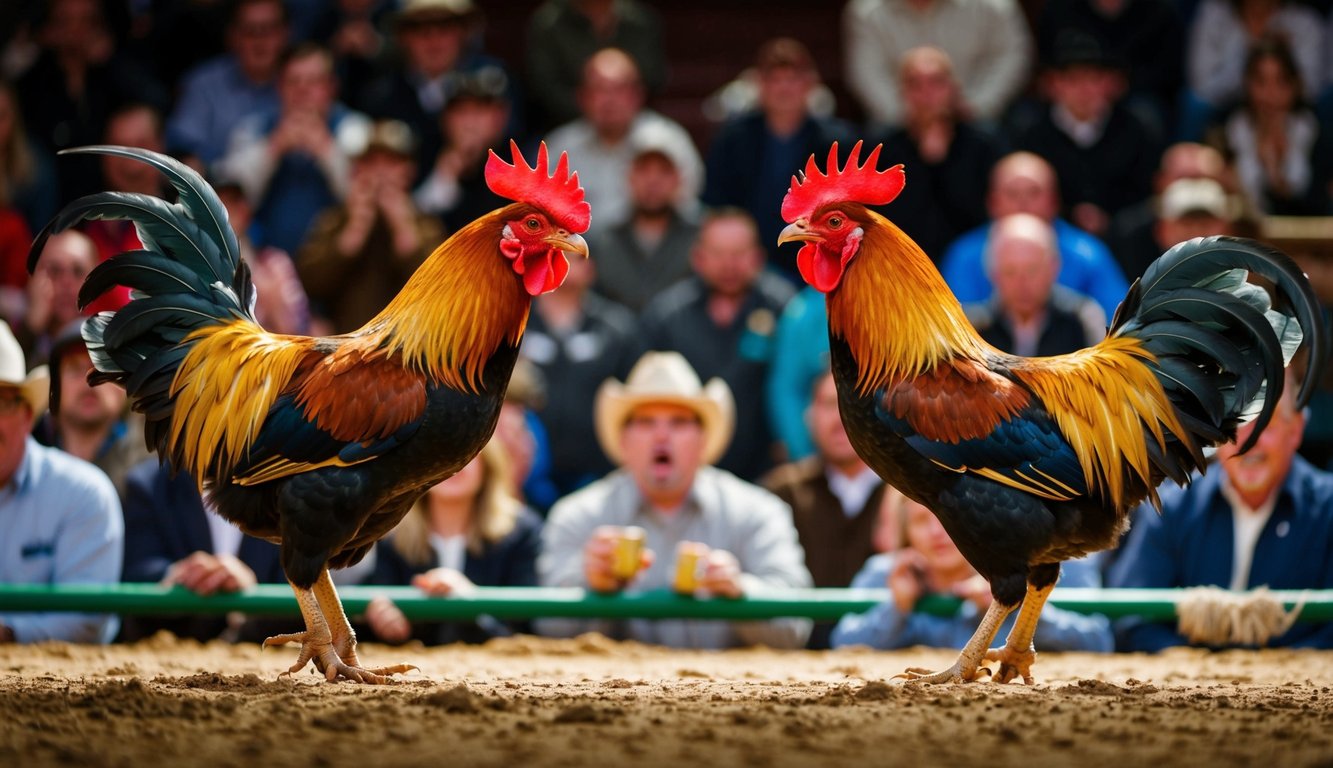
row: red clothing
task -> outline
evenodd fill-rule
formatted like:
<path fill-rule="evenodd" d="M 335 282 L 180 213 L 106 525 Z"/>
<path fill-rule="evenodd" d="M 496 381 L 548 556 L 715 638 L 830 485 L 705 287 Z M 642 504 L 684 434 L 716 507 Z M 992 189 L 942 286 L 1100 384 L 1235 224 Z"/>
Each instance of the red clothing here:
<path fill-rule="evenodd" d="M 97 249 L 99 263 L 123 252 L 143 248 L 133 222 L 96 220 L 86 222 L 81 229 L 93 240 Z M 123 286 L 117 286 L 85 308 L 84 314 L 91 315 L 101 311 L 117 310 L 127 304 L 130 298 L 130 290 Z"/>
<path fill-rule="evenodd" d="M 1 208 L 0 213 L 0 285 L 24 289 L 28 280 L 26 265 L 28 254 L 32 241 L 32 235 L 22 215 L 11 208 Z"/>

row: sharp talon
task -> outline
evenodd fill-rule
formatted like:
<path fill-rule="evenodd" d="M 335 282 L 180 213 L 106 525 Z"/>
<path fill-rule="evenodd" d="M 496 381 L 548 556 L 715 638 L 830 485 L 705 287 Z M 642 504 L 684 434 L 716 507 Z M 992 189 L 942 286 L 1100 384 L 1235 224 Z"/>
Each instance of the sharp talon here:
<path fill-rule="evenodd" d="M 1023 680 L 1024 684 L 1031 685 L 1035 682 L 1031 672 L 1031 666 L 1035 662 L 1037 654 L 1032 650 L 1017 650 L 1006 646 L 988 650 L 985 657 L 989 661 L 1000 661 L 1000 666 L 997 672 L 992 673 L 992 681 L 1002 684 L 1006 684 L 1019 677 Z"/>

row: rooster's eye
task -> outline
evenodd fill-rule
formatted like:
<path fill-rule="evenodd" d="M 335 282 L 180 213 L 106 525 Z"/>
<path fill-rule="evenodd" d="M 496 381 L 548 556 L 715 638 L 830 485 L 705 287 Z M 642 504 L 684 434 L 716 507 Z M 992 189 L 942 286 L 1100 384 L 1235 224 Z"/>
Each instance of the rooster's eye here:
<path fill-rule="evenodd" d="M 535 231 L 540 228 L 540 223 L 535 217 L 531 217 L 525 221 L 524 225 L 531 231 Z"/>
<path fill-rule="evenodd" d="M 835 229 L 841 227 L 843 223 L 842 217 L 838 216 L 831 216 L 827 222 L 829 227 Z"/>

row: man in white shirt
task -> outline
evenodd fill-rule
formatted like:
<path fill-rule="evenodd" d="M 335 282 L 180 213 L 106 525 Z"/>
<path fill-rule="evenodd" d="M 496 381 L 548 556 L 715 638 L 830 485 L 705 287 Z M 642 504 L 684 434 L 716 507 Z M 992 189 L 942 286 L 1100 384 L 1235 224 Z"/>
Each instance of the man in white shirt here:
<path fill-rule="evenodd" d="M 607 380 L 598 391 L 594 413 L 599 443 L 619 469 L 556 503 L 548 518 L 537 563 L 538 576 L 543 586 L 581 586 L 600 593 L 638 592 L 665 588 L 674 582 L 677 546 L 688 542 L 699 555 L 696 593 L 734 599 L 765 588 L 810 587 L 810 579 L 788 506 L 768 492 L 710 465 L 719 458 L 732 436 L 734 404 L 728 386 L 716 377 L 703 386 L 685 358 L 676 352 L 649 352 L 636 364 L 625 381 Z M 758 644 L 779 648 L 803 647 L 811 628 L 809 620 L 790 618 L 743 622 L 676 620 L 583 621 L 550 619 L 538 624 L 539 632 L 566 636 L 588 631 L 674 647 L 715 649 Z M 621 577 L 613 566 L 619 535 L 629 526 L 642 528 L 644 548 L 640 569 L 633 577 Z"/>

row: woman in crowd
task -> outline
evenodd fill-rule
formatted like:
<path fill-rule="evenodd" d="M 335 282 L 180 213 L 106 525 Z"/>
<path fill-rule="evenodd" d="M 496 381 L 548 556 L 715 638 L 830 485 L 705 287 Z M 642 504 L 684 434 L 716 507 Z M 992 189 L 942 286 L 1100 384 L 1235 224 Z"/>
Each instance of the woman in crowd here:
<path fill-rule="evenodd" d="M 476 586 L 536 586 L 535 562 L 539 546 L 540 518 L 513 496 L 509 458 L 501 444 L 493 440 L 464 469 L 431 489 L 388 536 L 377 545 L 375 572 L 368 581 L 374 585 L 412 584 L 427 594 L 441 597 L 468 592 Z M 375 640 L 398 644 L 414 638 L 428 643 L 477 642 L 526 630 L 525 626 L 482 616 L 468 622 L 409 622 L 400 608 L 384 595 L 371 600 L 365 618 Z"/>

